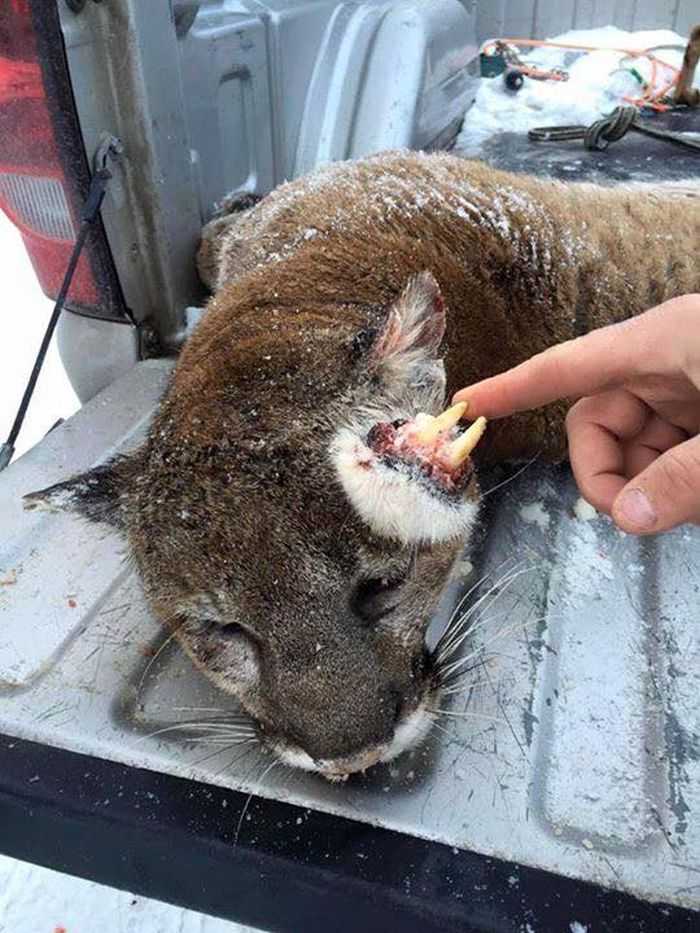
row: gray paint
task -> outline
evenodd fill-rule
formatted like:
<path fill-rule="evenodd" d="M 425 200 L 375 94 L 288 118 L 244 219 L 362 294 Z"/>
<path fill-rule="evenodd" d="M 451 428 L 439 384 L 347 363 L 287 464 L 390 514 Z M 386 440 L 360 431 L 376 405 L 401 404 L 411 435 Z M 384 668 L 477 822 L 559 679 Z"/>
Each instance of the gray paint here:
<path fill-rule="evenodd" d="M 152 0 L 147 4 L 132 0 L 116 4 L 87 4 L 80 16 L 72 14 L 65 3 L 59 5 L 74 93 L 87 153 L 92 156 L 104 131 L 117 136 L 124 142 L 124 161 L 115 169 L 101 213 L 127 304 L 138 321 L 153 319 L 165 334 L 182 313 L 184 297 L 198 290 L 192 259 L 200 231 L 200 219 L 194 183 L 194 173 L 183 110 L 183 87 L 179 73 L 176 34 L 170 26 L 170 0 Z"/>
<path fill-rule="evenodd" d="M 239 189 L 261 193 L 323 161 L 353 157 L 396 146 L 424 148 L 454 136 L 469 101 L 468 65 L 476 53 L 473 19 L 458 0 L 365 0 L 361 3 L 338 0 L 207 0 L 188 2 L 123 0 L 119 3 L 88 4 L 78 16 L 59 4 L 70 72 L 87 154 L 93 153 L 104 131 L 120 137 L 126 153 L 111 184 L 101 213 L 126 300 L 137 321 L 149 320 L 168 347 L 183 329 L 185 308 L 203 298 L 193 261 L 201 227 L 224 196 Z"/>
<path fill-rule="evenodd" d="M 137 329 L 128 324 L 110 322 L 84 317 L 69 311 L 64 311 L 57 326 L 56 337 L 60 357 L 74 391 L 83 404 L 107 386 L 130 370 L 139 360 L 139 337 Z"/>
<path fill-rule="evenodd" d="M 674 29 L 685 36 L 692 25 L 700 22 L 700 8 L 696 0 L 590 0 L 487 0 L 477 0 L 477 34 L 480 42 L 496 36 L 536 38 L 550 37 L 570 29 L 587 29 L 611 24 L 629 30 L 664 28 Z"/>
<path fill-rule="evenodd" d="M 675 28 L 683 35 L 687 34 L 692 26 L 700 23 L 700 6 L 697 0 L 677 0 L 677 11 L 675 17 Z"/>

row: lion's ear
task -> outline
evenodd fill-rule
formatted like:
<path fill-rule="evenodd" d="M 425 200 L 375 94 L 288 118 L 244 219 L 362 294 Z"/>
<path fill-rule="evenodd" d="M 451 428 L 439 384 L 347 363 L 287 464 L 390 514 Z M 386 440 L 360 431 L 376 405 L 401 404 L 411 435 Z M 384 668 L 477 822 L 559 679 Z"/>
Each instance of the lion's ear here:
<path fill-rule="evenodd" d="M 24 508 L 28 510 L 40 509 L 50 511 L 75 511 L 91 521 L 102 522 L 121 528 L 124 524 L 125 508 L 130 481 L 138 469 L 138 453 L 115 458 L 85 472 L 41 490 L 27 494 L 23 498 Z"/>
<path fill-rule="evenodd" d="M 410 279 L 402 292 L 390 308 L 386 321 L 372 348 L 372 359 L 375 365 L 384 369 L 388 368 L 401 370 L 426 360 L 434 359 L 438 356 L 446 325 L 444 302 L 437 282 L 430 272 L 426 271 Z"/>
<path fill-rule="evenodd" d="M 431 273 L 426 271 L 409 279 L 403 290 L 388 309 L 382 326 L 371 334 L 372 340 L 365 354 L 366 367 L 376 382 L 380 395 L 406 400 L 410 397 L 419 410 L 430 411 L 441 404 L 444 392 L 444 365 L 441 355 L 441 346 L 445 331 L 446 319 L 443 299 L 437 282 Z"/>

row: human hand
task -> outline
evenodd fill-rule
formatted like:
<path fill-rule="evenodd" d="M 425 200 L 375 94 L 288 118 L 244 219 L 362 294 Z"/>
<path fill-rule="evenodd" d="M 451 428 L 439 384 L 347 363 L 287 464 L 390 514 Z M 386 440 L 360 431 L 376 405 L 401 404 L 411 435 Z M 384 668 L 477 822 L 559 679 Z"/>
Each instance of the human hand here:
<path fill-rule="evenodd" d="M 572 469 L 583 497 L 599 510 L 609 514 L 623 531 L 644 534 L 667 530 L 685 522 L 700 523 L 700 295 L 688 295 L 668 301 L 631 320 L 597 330 L 582 337 L 555 346 L 508 371 L 456 392 L 454 401 L 468 401 L 467 416 L 497 418 L 538 407 L 563 398 L 578 399 L 565 419 Z"/>

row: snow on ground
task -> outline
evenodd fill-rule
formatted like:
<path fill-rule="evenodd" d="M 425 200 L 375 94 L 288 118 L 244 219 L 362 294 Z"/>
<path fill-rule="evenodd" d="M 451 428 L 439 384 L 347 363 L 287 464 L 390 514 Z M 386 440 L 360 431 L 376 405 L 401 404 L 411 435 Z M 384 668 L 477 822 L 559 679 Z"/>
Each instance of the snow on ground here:
<path fill-rule="evenodd" d="M 18 232 L 1 211 L 0 213 L 0 286 L 2 298 L 2 338 L 0 342 L 0 439 L 5 442 L 12 424 L 53 306 L 52 302 L 44 296 L 40 288 Z M 77 410 L 79 403 L 66 376 L 54 342 L 49 351 L 31 404 L 16 446 L 16 455 L 21 454 L 43 437 L 59 418 L 66 418 Z"/>
<path fill-rule="evenodd" d="M 245 933 L 247 928 L 168 905 L 0 856 L 0 933 L 95 933 L 102 930 L 112 933 Z M 0 279 L 2 291 L 2 338 L 0 342 L 0 435 L 6 439 L 52 309 L 52 304 L 41 292 L 18 233 L 0 211 Z M 73 413 L 80 406 L 63 368 L 56 347 L 51 345 L 24 427 L 17 444 L 17 454 L 21 453 L 40 440 L 56 421 Z"/>
<path fill-rule="evenodd" d="M 97 933 L 102 930 L 111 933 L 255 933 L 251 929 L 197 913 L 72 877 L 0 856 L 0 933 Z"/>
<path fill-rule="evenodd" d="M 526 78 L 522 90 L 515 92 L 507 90 L 501 76 L 481 79 L 474 104 L 467 114 L 456 147 L 463 154 L 478 155 L 479 148 L 486 139 L 499 132 L 524 132 L 536 126 L 581 124 L 588 125 L 621 104 L 624 96 L 638 97 L 641 92 L 639 83 L 630 73 L 618 71 L 626 55 L 613 49 L 643 50 L 663 46 L 673 46 L 677 48 L 658 48 L 656 54 L 659 59 L 677 68 L 681 63 L 687 39 L 670 30 L 628 32 L 612 26 L 588 30 L 572 30 L 547 41 L 600 47 L 600 51 L 584 53 L 548 48 L 522 50 L 519 55 L 526 61 L 543 69 L 566 68 L 570 76 L 567 82 L 542 81 Z M 651 66 L 647 59 L 635 58 L 624 62 L 624 68 L 634 67 L 646 81 L 651 77 Z M 661 81 L 668 77 L 660 67 L 658 74 Z M 700 87 L 700 72 L 696 77 L 695 85 Z"/>

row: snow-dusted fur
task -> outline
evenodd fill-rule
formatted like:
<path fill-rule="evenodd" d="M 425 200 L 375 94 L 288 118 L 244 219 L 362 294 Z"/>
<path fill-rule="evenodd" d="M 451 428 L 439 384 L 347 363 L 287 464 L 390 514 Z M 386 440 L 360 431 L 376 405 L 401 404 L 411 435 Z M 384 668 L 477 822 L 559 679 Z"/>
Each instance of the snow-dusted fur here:
<path fill-rule="evenodd" d="M 459 533 L 472 526 L 479 494 L 475 479 L 450 507 L 404 475 L 390 480 L 381 463 L 364 485 L 353 478 L 353 463 L 372 423 L 439 411 L 446 393 L 503 369 L 576 333 L 633 315 L 669 297 L 700 289 L 700 214 L 696 199 L 572 186 L 497 172 L 484 165 L 441 154 L 392 153 L 349 164 L 337 164 L 281 187 L 248 211 L 220 218 L 205 231 L 198 266 L 216 294 L 184 349 L 143 450 L 84 488 L 85 510 L 102 519 L 109 504 L 118 508 L 152 608 L 208 676 L 240 699 L 275 750 L 336 776 L 378 761 L 420 734 L 438 685 L 424 642 L 425 629 L 461 543 Z M 564 452 L 564 403 L 491 425 L 476 454 L 490 461 L 543 454 L 556 459 Z"/>

